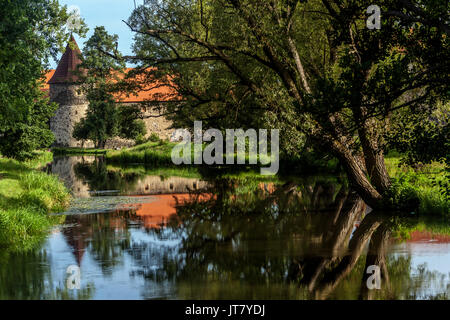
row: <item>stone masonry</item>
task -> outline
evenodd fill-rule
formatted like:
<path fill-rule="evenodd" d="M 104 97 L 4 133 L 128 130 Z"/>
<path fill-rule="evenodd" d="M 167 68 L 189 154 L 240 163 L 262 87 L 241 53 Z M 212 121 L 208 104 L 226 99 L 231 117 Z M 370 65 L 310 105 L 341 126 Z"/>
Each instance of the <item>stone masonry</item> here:
<path fill-rule="evenodd" d="M 75 40 L 72 36 L 69 42 L 56 70 L 48 73 L 49 80 L 48 83 L 50 100 L 57 103 L 59 107 L 55 114 L 50 121 L 50 128 L 55 136 L 54 147 L 78 147 L 91 148 L 95 146 L 92 141 L 81 142 L 72 137 L 74 126 L 85 116 L 88 106 L 88 102 L 84 95 L 80 92 L 80 88 L 77 84 L 78 77 L 75 71 L 81 62 L 81 52 Z M 163 117 L 146 117 L 144 120 L 147 130 L 146 139 L 155 132 L 161 139 L 171 139 L 174 131 L 171 127 L 171 122 Z M 115 138 L 107 141 L 106 148 L 113 149 L 134 146 L 134 141 L 125 139 Z M 152 97 L 140 95 L 131 101 L 119 101 L 123 103 L 135 104 Z M 144 116 L 155 115 L 153 112 L 145 112 Z"/>
<path fill-rule="evenodd" d="M 59 104 L 59 107 L 54 116 L 50 121 L 50 128 L 55 136 L 55 141 L 54 145 L 57 147 L 94 147 L 93 142 L 85 142 L 83 146 L 81 142 L 72 137 L 73 129 L 76 123 L 80 121 L 85 115 L 88 107 L 88 103 L 84 96 L 79 94 L 79 86 L 71 84 L 58 83 L 50 85 L 50 100 Z"/>

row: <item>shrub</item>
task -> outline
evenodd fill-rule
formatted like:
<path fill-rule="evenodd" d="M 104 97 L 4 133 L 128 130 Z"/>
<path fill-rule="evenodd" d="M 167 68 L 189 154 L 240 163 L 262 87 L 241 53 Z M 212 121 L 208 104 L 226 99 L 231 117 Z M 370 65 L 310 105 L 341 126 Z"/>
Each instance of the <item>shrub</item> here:
<path fill-rule="evenodd" d="M 161 140 L 159 136 L 154 132 L 153 132 L 148 139 L 148 141 L 153 142 L 159 142 Z"/>
<path fill-rule="evenodd" d="M 401 211 L 416 212 L 422 215 L 448 216 L 449 214 L 450 202 L 446 195 L 440 192 L 439 185 L 435 184 L 445 178 L 445 175 L 435 175 L 416 172 L 411 170 L 412 171 L 401 172 L 397 174 L 395 178 L 392 179 L 392 185 L 386 197 L 387 206 L 394 206 L 394 209 Z"/>

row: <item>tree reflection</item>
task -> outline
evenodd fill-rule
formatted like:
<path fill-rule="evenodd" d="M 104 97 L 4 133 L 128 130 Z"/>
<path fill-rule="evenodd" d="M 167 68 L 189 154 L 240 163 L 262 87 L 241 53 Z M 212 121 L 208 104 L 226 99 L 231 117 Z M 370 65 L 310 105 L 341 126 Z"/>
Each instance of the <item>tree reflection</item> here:
<path fill-rule="evenodd" d="M 156 196 L 154 202 L 143 203 L 135 208 L 121 208 L 107 213 L 68 215 L 61 231 L 75 259 L 85 272 L 89 273 L 92 266 L 91 260 L 83 258 L 87 253 L 102 272 L 95 275 L 94 284 L 90 284 L 75 293 L 65 288 L 65 283 L 53 281 L 52 262 L 45 248 L 22 254 L 5 254 L 0 257 L 0 299 L 61 299 L 92 298 L 95 281 L 110 279 L 116 270 L 123 277 L 135 278 L 143 283 L 142 296 L 146 298 L 160 297 L 198 299 L 412 299 L 420 298 L 449 299 L 448 279 L 422 265 L 418 270 L 412 270 L 411 256 L 395 256 L 387 254 L 391 242 L 392 220 L 378 212 L 371 212 L 357 194 L 335 180 L 324 179 L 293 181 L 285 183 L 276 183 L 252 179 L 215 179 L 209 182 L 209 189 L 176 196 L 172 195 Z M 370 275 L 366 271 L 370 265 L 380 266 L 382 290 L 369 290 L 366 284 Z M 171 198 L 169 214 L 162 219 L 164 207 L 156 200 Z M 96 163 L 85 172 L 86 176 L 97 167 Z M 107 282 L 113 289 L 116 284 Z M 102 171 L 102 163 L 97 170 Z"/>
<path fill-rule="evenodd" d="M 88 183 L 90 190 L 100 191 L 109 190 L 120 190 L 118 191 L 133 189 L 138 180 L 143 175 L 136 173 L 124 173 L 118 170 L 117 171 L 107 170 L 107 166 L 104 157 L 95 157 L 95 160 L 91 163 L 85 163 L 81 162 L 76 164 L 74 167 L 74 171 L 77 177 Z"/>
<path fill-rule="evenodd" d="M 53 274 L 49 262 L 50 257 L 46 249 L 36 249 L 26 252 L 12 253 L 4 252 L 0 253 L 0 300 L 13 299 L 39 300 L 82 299 L 88 299 L 92 298 L 94 291 L 94 287 L 92 283 L 85 284 L 78 290 L 72 290 L 67 288 L 65 281 L 57 281 L 59 274 Z"/>
<path fill-rule="evenodd" d="M 172 281 L 182 288 L 184 282 L 189 287 L 194 283 L 217 287 L 235 286 L 234 297 L 240 297 L 239 289 L 242 280 L 256 291 L 253 296 L 266 297 L 264 291 L 268 285 L 284 284 L 285 290 L 291 290 L 293 283 L 297 288 L 296 294 L 282 297 L 316 299 L 339 298 L 345 296 L 352 299 L 401 298 L 400 292 L 394 288 L 388 270 L 396 268 L 402 272 L 395 277 L 409 278 L 410 265 L 402 265 L 402 259 L 392 260 L 389 266 L 386 260 L 386 251 L 392 227 L 391 221 L 379 212 L 367 212 L 367 207 L 357 194 L 344 186 L 322 181 L 311 184 L 288 183 L 279 185 L 255 182 L 253 189 L 246 182 L 243 187 L 232 180 L 216 181 L 215 188 L 208 191 L 215 196 L 199 201 L 198 194 L 193 193 L 190 202 L 180 204 L 177 208 L 178 219 L 169 224 L 166 230 L 150 231 L 161 238 L 169 235 L 183 240 L 175 252 L 142 246 L 136 250 L 151 250 L 151 253 L 138 253 L 137 265 L 147 266 L 156 262 L 146 258 L 159 254 L 159 268 L 146 269 L 145 277 L 154 281 Z M 369 265 L 378 265 L 381 270 L 382 290 L 369 290 L 366 284 L 368 277 L 366 270 Z M 339 296 L 333 294 L 340 291 L 348 290 Z M 215 298 L 210 296 L 200 296 L 204 298 Z"/>

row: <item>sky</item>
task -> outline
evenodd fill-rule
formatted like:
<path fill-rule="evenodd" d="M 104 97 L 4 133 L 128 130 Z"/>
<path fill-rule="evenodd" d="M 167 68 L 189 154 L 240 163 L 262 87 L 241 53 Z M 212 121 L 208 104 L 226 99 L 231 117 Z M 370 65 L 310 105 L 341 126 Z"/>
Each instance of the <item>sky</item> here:
<path fill-rule="evenodd" d="M 117 34 L 119 37 L 119 49 L 123 54 L 128 55 L 132 53 L 131 48 L 133 40 L 133 34 L 123 22 L 122 20 L 127 20 L 131 14 L 134 7 L 134 1 L 138 5 L 143 3 L 143 0 L 63 0 L 59 0 L 60 5 L 74 6 L 78 8 L 82 18 L 84 19 L 89 29 L 89 31 L 86 38 L 81 38 L 75 35 L 76 40 L 81 50 L 83 49 L 84 43 L 93 33 L 96 26 L 104 26 L 109 34 Z M 51 61 L 51 67 L 56 69 L 57 61 Z"/>

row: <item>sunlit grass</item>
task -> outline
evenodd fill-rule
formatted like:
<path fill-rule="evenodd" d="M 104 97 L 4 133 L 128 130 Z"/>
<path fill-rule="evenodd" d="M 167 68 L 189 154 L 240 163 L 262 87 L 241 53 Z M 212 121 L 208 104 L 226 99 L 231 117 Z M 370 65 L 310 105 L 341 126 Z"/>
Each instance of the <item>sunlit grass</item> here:
<path fill-rule="evenodd" d="M 411 238 L 411 234 L 416 231 L 425 232 L 429 232 L 433 235 L 450 235 L 450 221 L 445 218 L 440 219 L 432 218 L 402 218 L 395 221 L 393 229 L 393 237 L 399 239 L 406 240 Z"/>
<path fill-rule="evenodd" d="M 6 247 L 13 250 L 25 250 L 30 248 L 44 236 L 46 231 L 56 222 L 62 218 L 49 217 L 47 213 L 63 211 L 68 204 L 69 200 L 69 195 L 68 191 L 56 176 L 49 175 L 36 169 L 52 160 L 52 154 L 48 152 L 38 153 L 36 158 L 30 161 L 24 162 L 20 162 L 4 158 L 0 158 L 0 247 Z"/>
<path fill-rule="evenodd" d="M 420 199 L 420 205 L 418 211 L 419 214 L 427 216 L 428 215 L 450 217 L 450 201 L 443 193 L 438 184 L 446 179 L 445 170 L 445 164 L 437 162 L 422 166 L 418 168 L 414 168 L 405 165 L 401 165 L 400 157 L 388 157 L 385 159 L 387 169 L 390 176 L 397 184 L 409 189 Z"/>
<path fill-rule="evenodd" d="M 157 142 L 148 142 L 134 147 L 119 151 L 108 151 L 106 154 L 106 158 L 109 162 L 113 163 L 130 164 L 140 164 L 163 165 L 172 165 L 171 151 L 175 144 L 173 143 L 162 141 Z"/>
<path fill-rule="evenodd" d="M 67 156 L 80 155 L 100 155 L 104 154 L 108 151 L 104 149 L 88 148 L 77 148 L 73 147 L 71 148 L 53 148 L 52 151 L 54 155 L 63 155 Z"/>
<path fill-rule="evenodd" d="M 129 148 L 118 151 L 108 151 L 106 154 L 106 158 L 110 163 L 129 164 L 144 164 L 154 166 L 173 166 L 172 154 L 174 147 L 179 144 L 161 140 L 157 142 L 148 142 Z M 258 169 L 262 162 L 265 166 L 274 160 L 270 155 L 250 155 L 247 149 L 246 152 L 239 155 L 243 158 L 246 165 L 251 167 L 250 163 L 254 163 L 258 164 Z M 228 162 L 227 158 L 233 158 L 233 163 L 237 163 L 238 157 L 238 153 L 230 154 L 223 153 L 223 162 L 224 166 Z M 191 164 L 195 165 L 195 156 L 199 151 L 195 150 L 194 144 L 190 144 L 190 157 Z M 207 144 L 203 144 L 201 151 L 202 153 Z M 180 152 L 179 156 L 183 157 L 184 153 Z"/>

